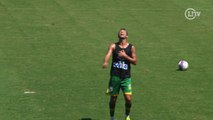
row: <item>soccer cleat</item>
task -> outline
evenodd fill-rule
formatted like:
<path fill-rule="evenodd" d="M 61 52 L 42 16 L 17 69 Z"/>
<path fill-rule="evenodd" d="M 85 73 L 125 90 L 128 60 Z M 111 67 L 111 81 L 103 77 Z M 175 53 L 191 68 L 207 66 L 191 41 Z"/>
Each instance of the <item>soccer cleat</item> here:
<path fill-rule="evenodd" d="M 130 117 L 131 116 L 126 116 L 125 120 L 131 120 Z"/>
<path fill-rule="evenodd" d="M 108 90 L 107 88 L 106 95 L 111 95 L 109 88 Z"/>
<path fill-rule="evenodd" d="M 111 117 L 110 120 L 114 120 L 114 117 Z"/>

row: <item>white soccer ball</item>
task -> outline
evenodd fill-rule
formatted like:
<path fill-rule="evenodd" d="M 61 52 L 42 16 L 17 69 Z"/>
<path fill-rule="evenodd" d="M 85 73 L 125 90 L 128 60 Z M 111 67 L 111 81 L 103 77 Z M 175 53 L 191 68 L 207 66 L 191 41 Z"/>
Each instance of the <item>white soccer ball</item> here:
<path fill-rule="evenodd" d="M 178 64 L 179 71 L 180 70 L 187 70 L 189 66 L 188 62 L 184 60 L 180 60 Z"/>

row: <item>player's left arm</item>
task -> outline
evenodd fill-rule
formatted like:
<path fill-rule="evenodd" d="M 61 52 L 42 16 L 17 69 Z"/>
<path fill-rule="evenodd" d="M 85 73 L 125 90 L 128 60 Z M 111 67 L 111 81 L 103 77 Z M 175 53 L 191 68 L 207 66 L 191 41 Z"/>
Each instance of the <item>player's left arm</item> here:
<path fill-rule="evenodd" d="M 134 46 L 132 46 L 131 51 L 131 56 L 128 56 L 125 52 L 124 50 L 119 51 L 119 56 L 124 58 L 134 65 L 136 65 L 137 61 L 136 54 L 136 50 Z"/>

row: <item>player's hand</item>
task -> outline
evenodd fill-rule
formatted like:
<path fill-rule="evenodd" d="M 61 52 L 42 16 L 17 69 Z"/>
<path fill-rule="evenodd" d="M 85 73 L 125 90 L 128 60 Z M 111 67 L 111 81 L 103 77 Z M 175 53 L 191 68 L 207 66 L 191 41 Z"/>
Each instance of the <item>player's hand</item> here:
<path fill-rule="evenodd" d="M 127 55 L 124 50 L 120 50 L 122 51 L 119 51 L 118 56 L 121 57 L 125 58 Z"/>
<path fill-rule="evenodd" d="M 104 69 L 108 67 L 108 63 L 104 63 L 102 66 L 103 70 Z"/>

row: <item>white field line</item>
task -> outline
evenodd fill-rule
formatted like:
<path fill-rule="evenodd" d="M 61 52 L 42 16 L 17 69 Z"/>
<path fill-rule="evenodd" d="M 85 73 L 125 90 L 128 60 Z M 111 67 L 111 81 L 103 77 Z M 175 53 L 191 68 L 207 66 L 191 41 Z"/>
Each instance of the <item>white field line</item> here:
<path fill-rule="evenodd" d="M 37 92 L 34 91 L 25 91 L 24 94 L 33 94 Z"/>

